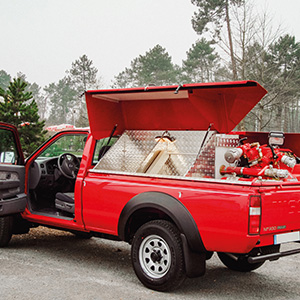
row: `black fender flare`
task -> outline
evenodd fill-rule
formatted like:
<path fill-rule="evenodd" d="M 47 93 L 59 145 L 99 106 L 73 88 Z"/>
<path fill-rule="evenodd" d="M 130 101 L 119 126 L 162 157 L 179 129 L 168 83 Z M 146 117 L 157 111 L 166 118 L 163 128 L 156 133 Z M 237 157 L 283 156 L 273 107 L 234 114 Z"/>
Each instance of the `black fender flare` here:
<path fill-rule="evenodd" d="M 121 240 L 125 240 L 125 234 L 126 226 L 127 222 L 134 212 L 143 209 L 147 208 L 151 208 L 159 210 L 166 214 L 173 221 L 180 231 L 181 233 L 185 235 L 187 241 L 190 248 L 193 252 L 204 252 L 206 251 L 196 224 L 192 216 L 185 206 L 176 198 L 168 194 L 160 192 L 144 192 L 133 197 L 124 207 L 120 215 L 118 226 L 118 234 Z"/>

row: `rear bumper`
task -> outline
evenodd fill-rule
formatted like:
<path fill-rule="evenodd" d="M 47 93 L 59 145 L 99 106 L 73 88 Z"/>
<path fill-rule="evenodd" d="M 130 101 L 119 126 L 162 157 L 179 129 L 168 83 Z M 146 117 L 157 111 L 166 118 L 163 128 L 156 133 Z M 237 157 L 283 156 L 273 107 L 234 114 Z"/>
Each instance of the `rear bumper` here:
<path fill-rule="evenodd" d="M 254 257 L 248 257 L 248 262 L 252 264 L 257 263 L 263 262 L 267 260 L 276 260 L 282 257 L 291 255 L 298 254 L 300 253 L 300 248 L 296 249 L 280 252 L 269 254 L 261 255 Z"/>

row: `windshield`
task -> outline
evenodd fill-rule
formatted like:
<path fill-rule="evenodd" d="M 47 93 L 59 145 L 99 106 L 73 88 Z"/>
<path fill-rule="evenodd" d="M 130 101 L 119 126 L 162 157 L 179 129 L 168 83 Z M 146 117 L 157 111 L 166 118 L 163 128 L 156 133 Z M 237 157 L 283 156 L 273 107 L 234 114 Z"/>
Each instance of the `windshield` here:
<path fill-rule="evenodd" d="M 77 156 L 82 156 L 83 151 L 85 144 L 87 136 L 87 134 L 66 134 L 57 139 L 39 155 L 39 159 L 41 157 L 56 157 L 64 153 L 69 153 L 73 154 Z"/>

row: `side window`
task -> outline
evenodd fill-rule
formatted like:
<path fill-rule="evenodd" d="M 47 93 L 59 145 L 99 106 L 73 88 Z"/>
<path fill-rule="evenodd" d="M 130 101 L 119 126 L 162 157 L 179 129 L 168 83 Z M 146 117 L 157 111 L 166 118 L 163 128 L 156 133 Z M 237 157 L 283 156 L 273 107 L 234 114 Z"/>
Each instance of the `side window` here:
<path fill-rule="evenodd" d="M 118 137 L 114 137 L 110 138 L 109 137 L 98 140 L 97 140 L 93 157 L 93 164 L 97 164 L 98 162 L 104 155 L 113 144 L 117 141 Z"/>
<path fill-rule="evenodd" d="M 46 157 L 50 158 L 52 157 L 56 157 L 64 153 L 70 153 L 75 155 L 76 156 L 81 157 L 82 155 L 86 140 L 87 136 L 86 134 L 66 134 L 57 139 L 44 151 L 38 156 L 41 157 Z"/>
<path fill-rule="evenodd" d="M 15 164 L 18 160 L 18 153 L 13 132 L 8 130 L 0 129 L 0 163 L 11 164 Z"/>

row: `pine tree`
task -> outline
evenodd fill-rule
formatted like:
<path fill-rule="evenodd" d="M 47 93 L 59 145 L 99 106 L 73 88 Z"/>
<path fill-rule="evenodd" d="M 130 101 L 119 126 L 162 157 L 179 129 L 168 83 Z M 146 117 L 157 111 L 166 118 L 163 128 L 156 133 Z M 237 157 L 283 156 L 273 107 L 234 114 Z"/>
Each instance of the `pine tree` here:
<path fill-rule="evenodd" d="M 86 108 L 84 101 L 84 97 L 81 97 L 86 90 L 94 88 L 97 86 L 97 77 L 98 69 L 93 66 L 93 61 L 91 60 L 84 54 L 83 56 L 79 57 L 79 59 L 72 63 L 72 66 L 70 70 L 66 71 L 68 75 L 68 80 L 70 80 L 71 86 L 77 93 L 77 100 L 78 104 L 77 106 L 78 116 L 76 121 L 76 125 L 80 127 L 85 127 L 89 125 L 88 120 Z"/>
<path fill-rule="evenodd" d="M 78 93 L 76 91 L 71 85 L 69 78 L 65 77 L 57 83 L 52 83 L 45 87 L 44 89 L 51 104 L 51 109 L 49 119 L 50 125 L 56 125 L 64 123 L 74 123 L 74 119 L 73 108 L 76 103 Z"/>
<path fill-rule="evenodd" d="M 27 85 L 20 77 L 11 81 L 6 91 L 0 87 L 0 96 L 4 98 L 0 103 L 0 121 L 15 125 L 18 129 L 22 147 L 25 156 L 33 152 L 37 147 L 40 144 L 45 140 L 44 121 L 39 121 L 38 108 L 36 103 L 32 96 L 31 92 L 26 91 Z"/>
<path fill-rule="evenodd" d="M 239 7 L 245 4 L 245 0 L 191 0 L 192 4 L 196 5 L 198 7 L 198 11 L 194 13 L 193 17 L 192 22 L 193 27 L 196 32 L 201 35 L 208 32 L 213 28 L 212 33 L 214 42 L 220 41 L 222 28 L 226 27 L 227 31 L 230 57 L 231 61 L 232 77 L 233 81 L 238 79 L 236 58 L 234 50 L 233 41 L 232 24 L 231 26 L 230 12 L 231 8 L 235 7 Z"/>
<path fill-rule="evenodd" d="M 131 62 L 130 68 L 125 68 L 125 71 L 120 72 L 115 78 L 115 83 L 114 81 L 113 87 L 127 87 L 146 86 L 150 84 L 161 85 L 178 84 L 179 71 L 179 67 L 173 64 L 171 56 L 168 53 L 164 47 L 157 45 L 151 49 L 143 55 L 140 55 Z"/>
<path fill-rule="evenodd" d="M 182 62 L 183 77 L 182 81 L 187 82 L 206 82 L 213 81 L 216 73 L 219 66 L 219 61 L 220 59 L 214 48 L 210 45 L 213 43 L 206 41 L 205 37 L 193 44 L 187 53 L 187 59 Z"/>

